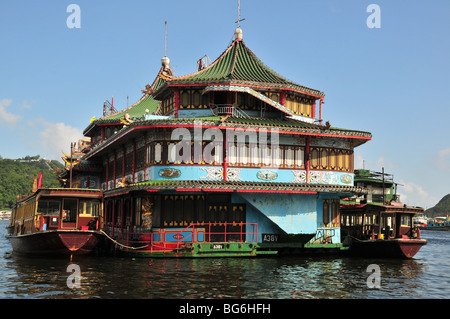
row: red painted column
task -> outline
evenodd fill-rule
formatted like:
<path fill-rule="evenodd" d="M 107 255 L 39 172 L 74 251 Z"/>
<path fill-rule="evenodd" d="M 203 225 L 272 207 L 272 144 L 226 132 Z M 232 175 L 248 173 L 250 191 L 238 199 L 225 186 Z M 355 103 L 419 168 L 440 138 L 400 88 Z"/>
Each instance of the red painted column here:
<path fill-rule="evenodd" d="M 323 99 L 320 99 L 320 103 L 319 114 L 319 120 L 321 124 L 322 121 L 322 107 Z"/>
<path fill-rule="evenodd" d="M 175 88 L 174 93 L 174 104 L 175 114 L 175 118 L 178 118 L 178 114 L 180 102 L 180 96 L 179 89 L 177 88 Z"/>
<path fill-rule="evenodd" d="M 114 178 L 113 183 L 115 189 L 116 186 L 116 182 L 117 174 L 116 176 L 117 162 L 117 155 L 115 151 L 114 156 L 114 169 L 113 176 Z"/>
<path fill-rule="evenodd" d="M 132 172 L 132 181 L 134 184 L 135 180 L 135 168 L 136 152 L 136 142 L 137 141 L 133 140 L 133 155 Z"/>
<path fill-rule="evenodd" d="M 310 163 L 310 136 L 306 137 L 305 158 L 305 162 L 306 176 L 306 183 L 309 183 L 309 179 Z"/>
<path fill-rule="evenodd" d="M 280 97 L 280 104 L 284 106 L 285 106 L 286 101 L 286 97 L 284 89 L 282 92 L 281 90 Z"/>
<path fill-rule="evenodd" d="M 123 152 L 122 165 L 122 177 L 125 177 L 125 173 L 126 159 L 126 148 L 124 144 L 123 148 Z"/>
<path fill-rule="evenodd" d="M 116 200 L 114 200 L 116 199 L 112 200 L 112 221 L 111 225 L 112 229 L 112 235 L 114 235 L 115 226 L 116 212 L 115 208 L 116 206 Z"/>
<path fill-rule="evenodd" d="M 315 114 L 316 100 L 313 100 L 312 106 L 312 110 L 311 115 L 312 119 L 315 119 Z"/>
<path fill-rule="evenodd" d="M 109 156 L 107 157 L 106 166 L 106 190 L 108 189 L 109 175 Z"/>
<path fill-rule="evenodd" d="M 227 130 L 226 129 L 224 133 L 223 144 L 223 180 L 226 181 L 227 181 L 227 145 L 227 138 L 226 134 Z"/>

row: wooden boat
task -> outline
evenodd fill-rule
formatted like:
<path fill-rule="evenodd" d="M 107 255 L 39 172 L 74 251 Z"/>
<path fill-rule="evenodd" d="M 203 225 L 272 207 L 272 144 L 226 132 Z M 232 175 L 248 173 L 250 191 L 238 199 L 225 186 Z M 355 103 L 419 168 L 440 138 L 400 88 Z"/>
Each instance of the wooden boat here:
<path fill-rule="evenodd" d="M 418 207 L 409 207 L 396 202 L 393 202 L 388 205 L 370 203 L 366 204 L 345 204 L 341 205 L 341 213 L 342 221 L 341 228 L 344 239 L 344 243 L 349 247 L 348 253 L 355 256 L 390 258 L 412 258 L 421 248 L 428 240 L 420 238 L 420 229 L 414 226 L 413 221 L 414 214 L 423 214 L 423 209 Z"/>
<path fill-rule="evenodd" d="M 91 253 L 104 238 L 101 225 L 102 199 L 103 195 L 102 190 L 59 188 L 41 188 L 29 196 L 17 201 L 11 215 L 7 238 L 11 243 L 14 252 L 37 255 L 82 255 Z"/>

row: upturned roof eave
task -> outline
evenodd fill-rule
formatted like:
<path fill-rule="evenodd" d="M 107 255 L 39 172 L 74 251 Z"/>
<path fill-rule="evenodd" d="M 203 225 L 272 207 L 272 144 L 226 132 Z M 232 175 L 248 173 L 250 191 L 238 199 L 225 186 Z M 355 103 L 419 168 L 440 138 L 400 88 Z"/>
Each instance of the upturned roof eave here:
<path fill-rule="evenodd" d="M 325 129 L 316 125 L 308 125 L 308 123 L 302 123 L 306 126 L 301 127 L 293 125 L 275 125 L 260 123 L 235 123 L 218 120 L 206 120 L 204 121 L 199 118 L 182 118 L 174 119 L 146 120 L 135 122 L 123 128 L 118 132 L 92 149 L 85 155 L 85 159 L 89 159 L 97 154 L 102 152 L 107 148 L 118 142 L 122 137 L 126 136 L 129 132 L 138 130 L 147 129 L 151 127 L 178 127 L 182 126 L 189 127 L 194 127 L 199 124 L 193 123 L 196 121 L 202 121 L 202 125 L 206 127 L 212 127 L 220 129 L 235 128 L 240 129 L 255 130 L 271 128 L 276 128 L 282 134 L 294 134 L 329 137 L 347 138 L 355 141 L 355 146 L 361 145 L 373 138 L 371 133 L 362 131 L 344 130 L 335 129 L 331 128 Z"/>
<path fill-rule="evenodd" d="M 155 192 L 162 191 L 178 191 L 182 192 L 189 191 L 199 192 L 206 191 L 212 192 L 216 191 L 223 192 L 252 192 L 281 193 L 294 193 L 315 194 L 323 192 L 341 193 L 343 195 L 347 195 L 355 193 L 362 194 L 368 194 L 366 188 L 349 185 L 349 186 L 303 183 L 299 184 L 291 183 L 256 182 L 234 181 L 209 181 L 187 180 L 168 181 L 166 180 L 156 180 L 154 181 L 142 182 L 129 185 L 128 187 L 117 188 L 105 191 L 105 197 L 116 196 L 133 191 L 151 191 Z"/>

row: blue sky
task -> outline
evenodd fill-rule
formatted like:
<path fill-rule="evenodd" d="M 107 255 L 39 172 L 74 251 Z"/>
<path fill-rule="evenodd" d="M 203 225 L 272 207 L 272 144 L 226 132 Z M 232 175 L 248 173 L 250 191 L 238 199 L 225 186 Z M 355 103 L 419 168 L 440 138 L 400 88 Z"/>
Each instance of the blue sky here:
<path fill-rule="evenodd" d="M 280 74 L 298 83 L 326 92 L 323 117 L 334 126 L 371 132 L 374 139 L 355 150 L 356 166 L 379 171 L 384 167 L 401 185 L 399 189 L 403 202 L 429 208 L 450 191 L 450 125 L 450 54 L 450 2 L 446 0 L 419 1 L 381 0 L 303 0 L 241 0 L 243 38 L 248 47 L 267 65 Z M 141 89 L 154 80 L 164 53 L 164 20 L 168 21 L 168 55 L 176 75 L 185 75 L 195 71 L 197 60 L 206 54 L 214 61 L 233 40 L 237 16 L 237 0 L 203 0 L 127 1 L 39 1 L 1 0 L 0 8 L 0 155 L 7 159 L 39 154 L 48 158 L 60 158 L 62 150 L 68 152 L 70 143 L 82 137 L 82 132 L 93 116 L 101 117 L 103 102 L 114 96 L 114 105 L 121 110 L 127 106 L 127 95 L 131 105 L 141 97 Z M 365 10 L 371 4 L 377 4 L 381 10 L 381 28 L 368 28 L 366 21 L 371 13 Z M 79 5 L 81 28 L 68 28 L 66 21 L 70 14 L 66 10 L 71 3 Z"/>

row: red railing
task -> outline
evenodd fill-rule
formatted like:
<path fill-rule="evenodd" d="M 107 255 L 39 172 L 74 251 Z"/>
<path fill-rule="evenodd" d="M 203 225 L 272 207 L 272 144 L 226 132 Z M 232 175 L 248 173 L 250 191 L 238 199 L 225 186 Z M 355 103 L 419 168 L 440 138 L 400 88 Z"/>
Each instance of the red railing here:
<path fill-rule="evenodd" d="M 180 239 L 183 239 L 182 242 L 186 242 L 186 237 L 180 238 L 183 232 L 189 232 L 189 229 L 192 228 L 192 232 L 187 238 L 191 237 L 197 239 L 188 242 L 199 242 L 198 239 L 199 234 L 197 229 L 205 229 L 203 232 L 205 237 L 205 240 L 201 242 L 210 242 L 211 242 L 211 235 L 215 239 L 217 239 L 212 242 L 225 242 L 231 241 L 235 242 L 238 240 L 234 239 L 239 236 L 238 242 L 242 243 L 245 242 L 257 242 L 258 236 L 258 224 L 254 223 L 192 223 L 184 229 L 178 232 L 173 237 L 177 236 L 177 243 L 180 243 Z M 239 231 L 233 230 L 227 232 L 227 227 L 239 227 Z M 224 228 L 223 232 L 212 229 L 211 227 L 216 228 Z M 251 232 L 246 229 L 247 225 L 253 227 Z M 251 235 L 251 240 L 247 241 L 247 235 Z M 219 240 L 221 239 L 222 234 L 223 236 L 223 240 Z M 208 231 L 206 232 L 206 227 L 208 227 Z M 206 241 L 206 236 L 208 237 L 208 240 Z M 243 230 L 245 225 L 245 231 Z"/>
<path fill-rule="evenodd" d="M 258 224 L 254 223 L 193 223 L 181 230 L 166 228 L 162 228 L 158 231 L 146 232 L 130 232 L 120 228 L 109 228 L 108 233 L 118 244 L 127 249 L 164 250 L 173 250 L 179 248 L 187 243 L 195 243 L 200 242 L 204 243 L 219 242 L 257 242 L 258 236 Z M 154 235 L 158 236 L 158 240 L 154 240 Z M 189 234 L 185 235 L 187 231 Z"/>

